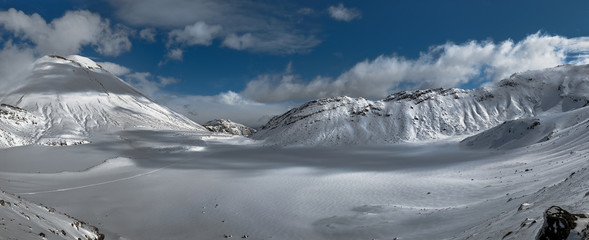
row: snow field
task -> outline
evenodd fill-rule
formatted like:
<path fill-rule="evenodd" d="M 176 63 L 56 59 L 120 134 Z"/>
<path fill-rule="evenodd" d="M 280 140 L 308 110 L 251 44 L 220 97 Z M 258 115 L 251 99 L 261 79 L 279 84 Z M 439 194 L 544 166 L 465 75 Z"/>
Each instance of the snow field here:
<path fill-rule="evenodd" d="M 67 147 L 69 151 L 60 152 L 61 161 L 80 162 L 79 157 L 70 149 L 83 148 L 97 159 L 104 155 L 118 155 L 74 171 L 50 173 L 26 173 L 0 172 L 0 183 L 8 191 L 22 194 L 26 198 L 52 206 L 95 225 L 110 239 L 124 238 L 129 239 L 222 239 L 227 233 L 236 238 L 246 235 L 251 239 L 395 239 L 464 239 L 474 235 L 500 238 L 509 231 L 518 232 L 513 237 L 534 236 L 541 225 L 543 211 L 553 204 L 568 206 L 577 211 L 589 210 L 582 202 L 584 182 L 589 173 L 583 170 L 588 152 L 584 146 L 576 141 L 586 138 L 583 134 L 571 134 L 529 147 L 509 150 L 493 150 L 493 156 L 484 151 L 468 149 L 456 142 L 430 144 L 428 148 L 419 145 L 373 146 L 348 148 L 308 147 L 273 148 L 256 145 L 229 145 L 220 138 L 206 144 L 201 152 L 185 151 L 164 147 L 172 136 L 184 143 L 196 142 L 209 136 L 169 131 L 132 131 L 120 133 L 122 140 L 95 139 L 92 144 Z M 18 148 L 20 152 L 38 148 L 59 152 L 62 148 L 29 146 Z M 527 217 L 538 222 L 521 231 L 520 226 Z M 523 202 L 531 204 L 527 209 L 518 211 Z M 563 184 L 564 180 L 574 171 L 578 172 Z M 2 164 L 18 160 L 3 159 Z"/>

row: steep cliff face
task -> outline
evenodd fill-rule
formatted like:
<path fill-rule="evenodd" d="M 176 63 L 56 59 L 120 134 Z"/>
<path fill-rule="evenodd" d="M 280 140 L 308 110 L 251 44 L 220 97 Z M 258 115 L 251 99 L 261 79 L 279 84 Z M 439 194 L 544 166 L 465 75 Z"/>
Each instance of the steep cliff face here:
<path fill-rule="evenodd" d="M 398 92 L 378 101 L 372 101 L 361 98 L 338 97 L 311 101 L 282 115 L 273 118 L 252 137 L 256 139 L 266 139 L 267 143 L 286 144 L 375 144 L 422 141 L 472 135 L 511 120 L 569 111 L 586 106 L 589 102 L 589 66 L 567 66 L 516 74 L 491 86 L 472 90 L 450 89 L 434 89 Z"/>

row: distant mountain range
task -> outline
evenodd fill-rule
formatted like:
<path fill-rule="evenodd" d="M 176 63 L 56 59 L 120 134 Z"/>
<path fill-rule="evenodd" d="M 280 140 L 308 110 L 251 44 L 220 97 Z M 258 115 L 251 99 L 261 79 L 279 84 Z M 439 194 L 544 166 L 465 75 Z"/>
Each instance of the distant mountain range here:
<path fill-rule="evenodd" d="M 265 144 L 292 145 L 384 144 L 404 142 L 417 142 L 451 138 L 466 138 L 463 143 L 468 146 L 503 147 L 513 147 L 546 140 L 558 133 L 560 129 L 570 127 L 589 117 L 584 109 L 589 103 L 589 66 L 577 66 L 565 65 L 552 68 L 515 74 L 508 78 L 486 87 L 470 90 L 454 89 L 433 89 L 397 92 L 377 102 L 361 98 L 339 97 L 310 101 L 279 116 L 274 117 L 257 132 L 249 127 L 226 120 L 214 120 L 202 126 L 177 113 L 156 103 L 88 58 L 73 55 L 68 57 L 46 56 L 36 60 L 31 73 L 22 85 L 0 99 L 0 147 L 7 147 L 31 144 L 56 145 L 67 145 L 88 143 L 92 134 L 107 131 L 126 129 L 141 129 L 211 131 L 239 135 L 251 135 L 252 139 L 264 140 Z"/>
<path fill-rule="evenodd" d="M 490 86 L 471 90 L 453 89 L 434 89 L 398 92 L 378 101 L 372 101 L 362 98 L 339 97 L 322 99 L 308 102 L 279 116 L 274 117 L 252 137 L 256 139 L 265 139 L 266 143 L 284 145 L 300 144 L 304 145 L 315 144 L 387 144 L 391 143 L 429 141 L 454 137 L 462 138 L 476 134 L 480 136 L 466 140 L 470 146 L 482 141 L 487 145 L 495 148 L 506 143 L 497 135 L 508 134 L 503 128 L 522 129 L 518 128 L 545 129 L 534 138 L 538 140 L 549 136 L 555 129 L 545 126 L 550 122 L 560 122 L 554 118 L 563 117 L 572 118 L 565 113 L 570 112 L 581 119 L 586 119 L 584 110 L 574 111 L 589 106 L 589 66 L 577 66 L 565 65 L 549 69 L 519 73 Z M 481 138 L 491 136 L 501 143 L 491 143 Z M 500 129 L 492 128 L 507 121 L 510 121 Z M 497 133 L 482 133 L 488 129 Z M 543 126 L 532 126 L 540 123 Z"/>

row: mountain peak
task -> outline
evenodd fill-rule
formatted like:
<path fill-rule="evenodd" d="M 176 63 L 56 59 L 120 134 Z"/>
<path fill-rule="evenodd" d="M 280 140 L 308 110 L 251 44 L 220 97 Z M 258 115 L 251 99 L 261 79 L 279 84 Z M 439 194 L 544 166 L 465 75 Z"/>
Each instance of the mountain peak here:
<path fill-rule="evenodd" d="M 67 63 L 67 62 L 76 64 L 78 66 L 90 69 L 103 69 L 102 66 L 101 66 L 89 58 L 78 55 L 70 55 L 66 57 L 64 57 L 56 55 L 47 55 L 43 57 L 42 57 L 35 62 L 37 63 L 46 62 L 63 63 Z"/>
<path fill-rule="evenodd" d="M 102 68 L 102 67 L 90 59 L 82 56 L 74 55 L 64 57 L 53 55 L 49 55 L 40 58 L 34 62 L 32 70 L 24 80 L 9 93 L 9 95 L 21 95 L 20 96 L 33 94 L 56 95 L 62 95 L 70 93 L 87 93 L 97 92 L 101 94 L 112 94 L 131 95 L 147 97 L 116 76 Z M 8 103 L 13 105 L 16 103 Z"/>
<path fill-rule="evenodd" d="M 90 59 L 82 56 L 73 55 L 68 57 L 54 56 L 45 56 L 37 60 L 27 78 L 14 90 L 0 98 L 3 107 L 0 118 L 0 134 L 10 135 L 10 141 L 0 142 L 0 145 L 13 146 L 35 143 L 54 145 L 69 145 L 69 143 L 87 143 L 94 132 L 101 131 L 115 131 L 123 129 L 169 129 L 207 131 L 204 127 L 173 111 L 156 103 L 119 78 L 107 71 Z M 36 123 L 27 128 L 20 127 L 19 123 L 20 119 L 28 119 Z"/>

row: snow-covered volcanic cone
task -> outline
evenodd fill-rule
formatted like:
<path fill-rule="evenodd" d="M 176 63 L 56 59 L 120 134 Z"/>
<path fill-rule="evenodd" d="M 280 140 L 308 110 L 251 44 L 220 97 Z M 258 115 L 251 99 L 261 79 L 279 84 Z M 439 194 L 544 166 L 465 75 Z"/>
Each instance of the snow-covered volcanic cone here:
<path fill-rule="evenodd" d="M 190 130 L 201 130 L 205 132 L 205 128 L 163 106 L 159 105 L 88 58 L 73 55 L 68 57 L 46 56 L 39 59 L 34 63 L 33 69 L 22 85 L 0 99 L 0 146 L 16 146 L 36 143 L 50 145 L 68 145 L 88 142 L 88 137 L 94 132 L 102 132 L 120 129 L 140 128 L 157 129 Z"/>

